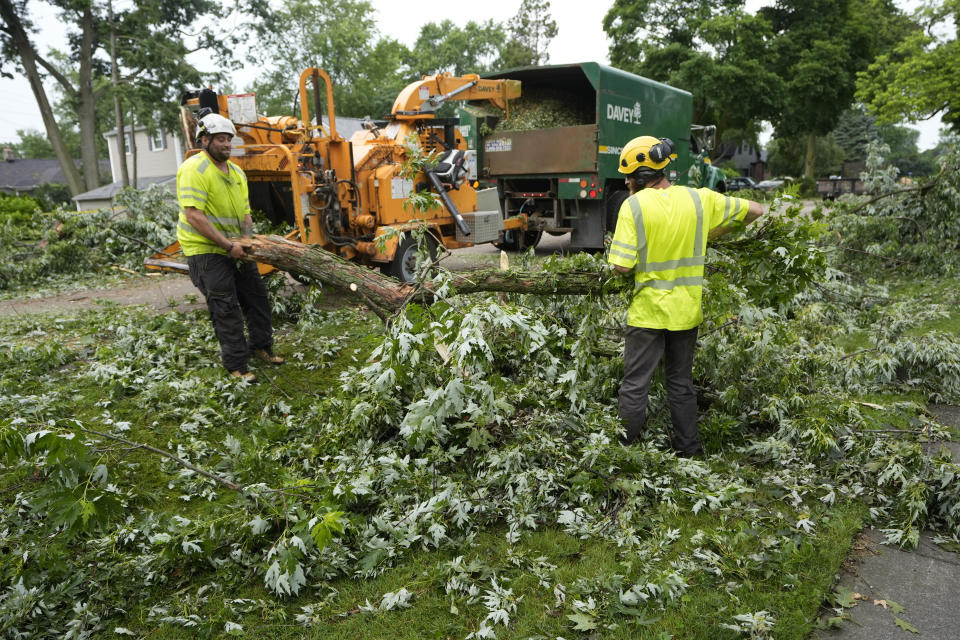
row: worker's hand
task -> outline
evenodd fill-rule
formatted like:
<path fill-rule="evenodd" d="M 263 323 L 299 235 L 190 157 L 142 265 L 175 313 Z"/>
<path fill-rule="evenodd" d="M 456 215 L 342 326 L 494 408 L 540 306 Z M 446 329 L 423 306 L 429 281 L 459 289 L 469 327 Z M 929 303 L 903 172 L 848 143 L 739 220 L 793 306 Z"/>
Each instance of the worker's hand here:
<path fill-rule="evenodd" d="M 238 259 L 242 258 L 246 254 L 246 250 L 241 244 L 234 242 L 229 250 L 228 254 L 231 258 Z"/>

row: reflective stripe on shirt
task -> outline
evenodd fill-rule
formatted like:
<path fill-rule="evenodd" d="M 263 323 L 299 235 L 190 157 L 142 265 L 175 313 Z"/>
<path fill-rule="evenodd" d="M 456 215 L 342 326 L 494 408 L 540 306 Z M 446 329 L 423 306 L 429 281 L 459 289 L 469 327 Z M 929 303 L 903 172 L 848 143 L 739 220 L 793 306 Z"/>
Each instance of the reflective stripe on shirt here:
<path fill-rule="evenodd" d="M 703 275 L 693 276 L 678 277 L 670 280 L 654 279 L 636 282 L 635 289 L 642 289 L 648 287 L 663 290 L 671 290 L 679 286 L 698 286 L 703 284 Z"/>
<path fill-rule="evenodd" d="M 693 257 L 702 257 L 704 254 L 704 215 L 702 203 L 699 195 L 693 188 L 687 187 L 687 190 L 693 200 L 695 208 L 697 221 L 695 236 Z"/>
<path fill-rule="evenodd" d="M 635 268 L 637 272 L 643 272 L 647 270 L 646 266 L 647 252 L 646 232 L 643 221 L 642 209 L 636 197 L 630 197 L 627 201 L 631 211 L 634 223 L 637 241 L 636 254 L 637 264 Z"/>

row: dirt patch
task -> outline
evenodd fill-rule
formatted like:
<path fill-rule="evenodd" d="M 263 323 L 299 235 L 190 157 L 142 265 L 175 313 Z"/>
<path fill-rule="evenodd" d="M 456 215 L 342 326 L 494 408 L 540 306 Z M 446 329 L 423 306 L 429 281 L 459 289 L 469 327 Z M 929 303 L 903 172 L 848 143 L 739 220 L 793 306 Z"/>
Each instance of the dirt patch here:
<path fill-rule="evenodd" d="M 0 301 L 0 316 L 20 315 L 47 312 L 57 313 L 77 311 L 94 307 L 105 302 L 110 302 L 123 305 L 149 305 L 161 311 L 179 310 L 184 311 L 205 306 L 202 296 L 186 276 L 171 274 L 163 274 L 151 277 L 145 276 L 116 287 L 69 292 L 45 298 L 31 298 L 13 299 Z M 189 301 L 187 295 L 196 296 L 196 301 Z"/>

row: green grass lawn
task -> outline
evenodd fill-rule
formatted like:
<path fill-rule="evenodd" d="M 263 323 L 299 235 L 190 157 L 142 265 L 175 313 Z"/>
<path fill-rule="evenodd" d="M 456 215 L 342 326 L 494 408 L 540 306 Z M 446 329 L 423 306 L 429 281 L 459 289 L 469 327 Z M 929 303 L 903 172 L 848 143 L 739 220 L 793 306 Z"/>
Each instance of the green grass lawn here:
<path fill-rule="evenodd" d="M 625 454 L 615 442 L 596 454 L 594 466 L 567 478 L 563 499 L 576 504 L 578 493 L 600 496 L 597 526 L 590 534 L 552 519 L 531 521 L 513 543 L 503 517 L 488 517 L 482 530 L 451 534 L 440 546 L 417 539 L 394 548 L 362 571 L 342 560 L 363 561 L 361 549 L 351 548 L 340 556 L 310 555 L 306 583 L 297 596 L 279 598 L 264 586 L 264 552 L 276 543 L 263 536 L 218 534 L 205 537 L 207 531 L 243 529 L 270 509 L 212 484 L 153 453 L 103 440 L 92 450 L 91 467 L 102 461 L 123 498 L 123 508 L 103 512 L 101 523 L 68 535 L 33 520 L 19 495 L 44 483 L 43 459 L 31 466 L 0 458 L 0 498 L 9 537 L 0 547 L 0 588 L 10 590 L 22 574 L 58 611 L 59 620 L 75 619 L 111 638 L 116 627 L 146 638 L 222 637 L 275 638 L 462 638 L 480 630 L 493 609 L 502 609 L 510 621 L 491 625 L 497 638 L 739 638 L 745 634 L 725 627 L 738 615 L 766 611 L 776 617 L 774 637 L 802 639 L 811 631 L 854 537 L 869 517 L 868 506 L 854 494 L 828 497 L 823 478 L 831 472 L 811 465 L 785 468 L 747 445 L 772 433 L 762 420 L 750 417 L 751 429 L 705 433 L 712 455 L 691 467 L 657 450 L 657 437 Z M 206 311 L 164 313 L 113 306 L 71 315 L 0 318 L 0 388 L 5 427 L 67 428 L 69 420 L 174 453 L 236 483 L 284 489 L 298 506 L 268 519 L 274 532 L 333 505 L 348 512 L 344 545 L 375 516 L 373 497 L 337 493 L 332 475 L 337 455 L 357 445 L 356 417 L 343 415 L 342 388 L 367 364 L 386 331 L 379 319 L 336 296 L 323 294 L 298 308 L 295 299 L 277 321 L 277 349 L 289 362 L 281 368 L 256 368 L 262 382 L 247 388 L 224 377 Z M 534 407 L 517 409 L 514 424 L 489 425 L 477 436 L 513 447 L 508 431 L 538 418 Z M 885 394 L 862 394 L 858 400 L 879 405 L 926 401 L 924 392 L 905 388 Z M 907 330 L 913 335 L 957 330 L 960 314 L 930 318 Z M 914 409 L 894 413 L 864 406 L 864 414 L 909 431 Z M 441 479 L 425 476 L 407 480 L 426 498 Z M 163 544 L 155 536 L 184 521 L 182 542 Z M 848 335 L 845 353 L 870 348 L 870 342 Z M 651 425 L 665 425 L 668 416 L 655 397 Z M 617 529 L 633 532 L 629 547 L 615 544 Z M 68 612 L 83 602 L 99 615 Z M 193 556 L 185 550 L 193 539 L 204 548 Z M 400 598 L 397 607 L 384 605 L 386 593 Z M 42 544 L 27 542 L 40 531 L 49 538 Z M 426 458 L 442 454 L 428 449 L 410 455 Z M 398 437 L 395 431 L 379 433 L 382 442 Z M 464 450 L 464 470 L 477 454 Z M 285 492 L 270 504 L 288 506 Z M 865 322 L 861 330 L 866 337 L 876 326 Z M 469 484 L 469 477 L 453 475 L 457 483 Z M 916 291 L 893 289 L 907 299 Z M 614 397 L 601 400 L 612 413 Z M 89 481 L 77 491 L 94 491 Z"/>

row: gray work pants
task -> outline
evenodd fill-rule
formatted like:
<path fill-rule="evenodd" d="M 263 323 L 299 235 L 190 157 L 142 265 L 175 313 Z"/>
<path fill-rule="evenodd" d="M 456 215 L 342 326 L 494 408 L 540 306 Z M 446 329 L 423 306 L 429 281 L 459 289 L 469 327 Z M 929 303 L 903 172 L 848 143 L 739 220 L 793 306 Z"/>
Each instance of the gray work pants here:
<path fill-rule="evenodd" d="M 273 341 L 269 300 L 266 289 L 255 264 L 238 261 L 220 254 L 201 254 L 187 257 L 190 279 L 205 297 L 217 338 L 220 344 L 223 366 L 229 371 L 246 371 L 250 349 L 271 349 Z M 249 347 L 244 334 L 244 319 L 250 335 Z"/>
<path fill-rule="evenodd" d="M 701 453 L 701 445 L 696 424 L 697 410 L 696 394 L 692 382 L 692 369 L 698 328 L 682 331 L 643 328 L 627 326 L 626 336 L 624 376 L 619 397 L 619 414 L 626 432 L 622 444 L 629 444 L 638 437 L 646 421 L 649 386 L 657 365 L 663 356 L 668 399 L 673 427 L 672 446 L 677 451 L 686 454 Z"/>

